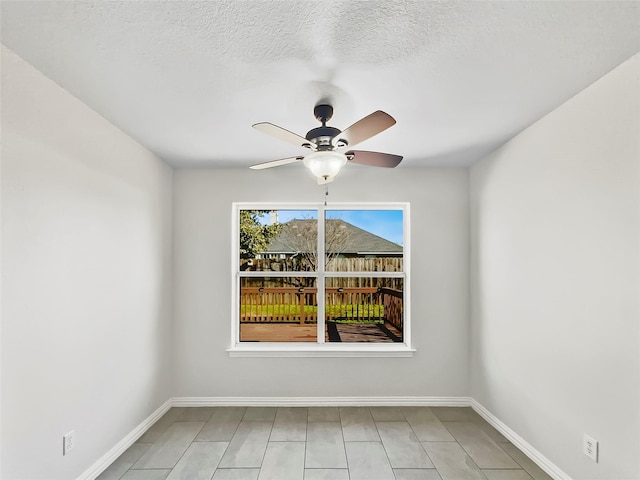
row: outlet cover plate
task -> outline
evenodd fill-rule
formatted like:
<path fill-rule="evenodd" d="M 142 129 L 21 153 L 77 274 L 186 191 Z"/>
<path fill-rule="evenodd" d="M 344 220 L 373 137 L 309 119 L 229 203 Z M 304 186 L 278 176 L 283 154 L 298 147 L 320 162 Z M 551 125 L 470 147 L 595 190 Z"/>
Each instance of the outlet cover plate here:
<path fill-rule="evenodd" d="M 597 463 L 598 461 L 598 454 L 599 446 L 598 441 L 586 434 L 584 434 L 583 439 L 583 453 L 588 457 Z"/>
<path fill-rule="evenodd" d="M 76 432 L 72 431 L 63 436 L 63 456 L 67 455 L 73 448 L 75 443 L 75 433 Z"/>

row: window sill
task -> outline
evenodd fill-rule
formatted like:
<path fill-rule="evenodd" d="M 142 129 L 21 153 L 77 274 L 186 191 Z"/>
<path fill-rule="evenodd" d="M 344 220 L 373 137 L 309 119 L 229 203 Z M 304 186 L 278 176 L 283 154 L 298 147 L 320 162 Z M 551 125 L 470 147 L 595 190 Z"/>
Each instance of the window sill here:
<path fill-rule="evenodd" d="M 416 350 L 405 345 L 388 347 L 376 347 L 369 345 L 330 346 L 326 344 L 322 345 L 315 344 L 311 345 L 301 345 L 263 344 L 259 346 L 240 345 L 229 348 L 227 351 L 230 357 L 388 357 L 412 357 Z"/>

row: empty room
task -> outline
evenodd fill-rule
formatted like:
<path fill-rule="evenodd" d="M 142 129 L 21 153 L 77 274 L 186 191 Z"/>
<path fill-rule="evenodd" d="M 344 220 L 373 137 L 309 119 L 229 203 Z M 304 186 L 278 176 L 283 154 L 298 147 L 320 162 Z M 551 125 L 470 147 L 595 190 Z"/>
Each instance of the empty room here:
<path fill-rule="evenodd" d="M 640 1 L 384 1 L 318 0 L 247 1 L 1 0 L 1 151 L 0 479 L 18 480 L 640 480 Z"/>

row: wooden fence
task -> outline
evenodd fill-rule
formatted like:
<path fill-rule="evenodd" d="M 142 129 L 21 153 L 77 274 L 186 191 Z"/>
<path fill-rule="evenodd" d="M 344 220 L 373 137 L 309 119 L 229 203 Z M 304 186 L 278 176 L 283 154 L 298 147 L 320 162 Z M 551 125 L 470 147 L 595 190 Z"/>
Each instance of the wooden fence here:
<path fill-rule="evenodd" d="M 317 288 L 269 287 L 242 287 L 240 297 L 240 323 L 297 323 L 301 325 L 313 323 L 317 323 Z M 397 289 L 370 287 L 359 288 L 341 287 L 326 287 L 325 313 L 327 321 L 348 320 L 359 323 L 379 323 L 388 322 L 402 332 L 403 292 Z"/>
<path fill-rule="evenodd" d="M 326 271 L 337 272 L 403 272 L 403 257 L 374 257 L 370 258 L 360 257 L 348 257 L 346 258 L 332 258 L 326 266 Z M 297 257 L 282 259 L 262 259 L 241 260 L 241 271 L 263 271 L 267 272 L 271 271 L 280 272 L 313 271 L 313 265 L 303 258 Z"/>

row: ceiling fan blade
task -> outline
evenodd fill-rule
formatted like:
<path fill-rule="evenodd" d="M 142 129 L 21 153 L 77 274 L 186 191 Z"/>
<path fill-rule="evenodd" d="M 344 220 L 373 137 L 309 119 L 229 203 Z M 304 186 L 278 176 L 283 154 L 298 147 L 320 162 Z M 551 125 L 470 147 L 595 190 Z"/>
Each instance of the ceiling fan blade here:
<path fill-rule="evenodd" d="M 403 158 L 402 156 L 377 152 L 363 151 L 355 150 L 346 152 L 345 154 L 350 162 L 371 166 L 390 168 L 396 167 L 401 162 Z"/>
<path fill-rule="evenodd" d="M 330 183 L 334 181 L 335 180 L 335 176 L 330 176 L 328 177 L 317 177 L 317 181 L 318 185 L 322 185 Z"/>
<path fill-rule="evenodd" d="M 299 146 L 314 146 L 307 139 L 283 128 L 268 122 L 263 122 L 252 125 L 253 128 L 284 141 Z"/>
<path fill-rule="evenodd" d="M 292 157 L 275 160 L 254 165 L 250 166 L 249 168 L 256 170 L 264 169 L 279 166 L 288 164 L 303 160 L 304 157 L 300 156 Z"/>
<path fill-rule="evenodd" d="M 378 134 L 392 126 L 396 123 L 395 119 L 385 112 L 379 110 L 363 118 L 347 128 L 334 138 L 332 142 L 334 146 L 338 146 L 340 140 L 345 140 L 348 146 L 353 146 Z"/>

